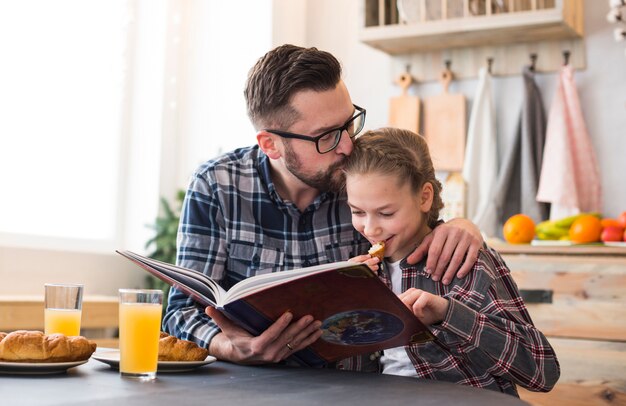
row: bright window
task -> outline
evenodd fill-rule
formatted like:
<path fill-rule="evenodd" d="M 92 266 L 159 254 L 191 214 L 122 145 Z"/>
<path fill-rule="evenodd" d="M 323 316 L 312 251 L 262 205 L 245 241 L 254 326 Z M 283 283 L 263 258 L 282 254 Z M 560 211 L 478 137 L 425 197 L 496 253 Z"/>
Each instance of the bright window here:
<path fill-rule="evenodd" d="M 0 47 L 3 59 L 0 77 L 0 179 L 0 231 L 1 235 L 42 236 L 87 240 L 114 240 L 117 232 L 120 192 L 120 168 L 123 103 L 126 93 L 125 73 L 128 67 L 125 52 L 127 48 L 129 20 L 126 0 L 21 0 L 0 2 Z"/>
<path fill-rule="evenodd" d="M 221 151 L 255 143 L 254 132 L 246 116 L 242 90 L 248 70 L 259 57 L 271 47 L 271 0 L 255 0 L 236 18 L 238 3 L 188 0 L 20 0 L 0 2 L 0 172 L 0 246 L 106 252 L 119 248 L 141 249 L 154 232 L 146 226 L 157 217 L 159 197 L 173 199 L 177 189 L 184 188 L 190 175 L 197 165 Z M 249 27 L 254 27 L 254 36 L 249 35 Z"/>

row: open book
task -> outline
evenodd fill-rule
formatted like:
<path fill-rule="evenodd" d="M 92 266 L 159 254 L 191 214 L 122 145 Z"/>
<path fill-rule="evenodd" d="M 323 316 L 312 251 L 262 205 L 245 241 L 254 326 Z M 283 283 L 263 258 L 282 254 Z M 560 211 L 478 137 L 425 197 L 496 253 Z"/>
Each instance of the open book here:
<path fill-rule="evenodd" d="M 151 259 L 129 251 L 116 251 L 160 279 L 186 293 L 202 305 L 216 307 L 228 317 L 253 335 L 259 335 L 285 312 L 290 311 L 296 320 L 308 314 L 321 321 L 323 333 L 320 339 L 307 348 L 294 353 L 293 357 L 303 365 L 318 366 L 352 356 L 373 352 L 393 347 L 433 340 L 434 336 L 383 282 L 366 265 L 349 262 L 338 262 L 294 270 L 257 275 L 238 282 L 227 291 L 206 275 L 200 272 Z"/>

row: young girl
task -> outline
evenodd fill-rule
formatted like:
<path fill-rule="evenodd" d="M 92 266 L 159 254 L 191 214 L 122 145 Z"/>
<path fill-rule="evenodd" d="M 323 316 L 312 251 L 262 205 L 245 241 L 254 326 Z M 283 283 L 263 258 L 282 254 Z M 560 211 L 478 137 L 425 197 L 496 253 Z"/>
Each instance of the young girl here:
<path fill-rule="evenodd" d="M 409 131 L 392 128 L 384 128 L 366 133 L 355 141 L 354 150 L 345 163 L 346 187 L 354 227 L 373 244 L 385 241 L 385 259 L 379 271 L 381 277 L 422 322 L 430 326 L 437 339 L 433 342 L 385 350 L 379 362 L 383 373 L 450 381 L 503 392 L 517 396 L 516 383 L 533 391 L 550 391 L 559 378 L 560 370 L 554 351 L 543 334 L 535 328 L 506 265 L 497 252 L 485 245 L 472 271 L 463 279 L 455 278 L 449 286 L 432 280 L 424 269 L 425 261 L 411 266 L 404 260 L 437 224 L 442 204 L 440 183 L 436 178 L 426 143 L 422 137 Z M 351 259 L 375 267 L 379 260 L 367 254 Z"/>

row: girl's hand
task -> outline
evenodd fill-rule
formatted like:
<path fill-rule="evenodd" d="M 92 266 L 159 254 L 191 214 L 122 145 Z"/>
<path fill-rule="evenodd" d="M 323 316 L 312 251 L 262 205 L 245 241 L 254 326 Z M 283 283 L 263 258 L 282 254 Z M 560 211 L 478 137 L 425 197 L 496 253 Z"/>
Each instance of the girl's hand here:
<path fill-rule="evenodd" d="M 379 265 L 380 261 L 377 257 L 372 257 L 372 256 L 368 254 L 364 254 L 352 258 L 348 260 L 348 262 L 363 263 L 367 265 L 372 271 L 376 272 L 380 269 Z"/>
<path fill-rule="evenodd" d="M 423 323 L 428 326 L 443 321 L 446 315 L 449 305 L 449 301 L 444 298 L 416 288 L 411 288 L 400 294 L 399 297 L 402 301 L 413 313 Z"/>

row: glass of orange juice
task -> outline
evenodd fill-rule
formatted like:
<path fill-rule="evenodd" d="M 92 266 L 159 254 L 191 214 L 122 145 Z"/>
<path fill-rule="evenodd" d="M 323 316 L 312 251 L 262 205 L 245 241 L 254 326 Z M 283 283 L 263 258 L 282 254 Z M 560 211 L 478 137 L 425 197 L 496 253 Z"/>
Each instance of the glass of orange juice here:
<path fill-rule="evenodd" d="M 59 333 L 68 336 L 76 336 L 80 335 L 83 288 L 83 284 L 45 284 L 44 330 L 45 334 L 54 334 Z"/>
<path fill-rule="evenodd" d="M 120 372 L 122 376 L 147 381 L 155 379 L 158 361 L 158 348 L 160 332 L 163 294 L 162 290 L 120 289 L 119 294 L 120 301 L 119 308 L 119 335 L 120 357 Z"/>

